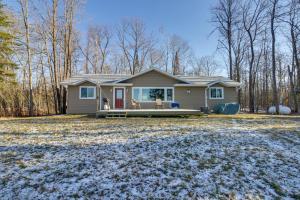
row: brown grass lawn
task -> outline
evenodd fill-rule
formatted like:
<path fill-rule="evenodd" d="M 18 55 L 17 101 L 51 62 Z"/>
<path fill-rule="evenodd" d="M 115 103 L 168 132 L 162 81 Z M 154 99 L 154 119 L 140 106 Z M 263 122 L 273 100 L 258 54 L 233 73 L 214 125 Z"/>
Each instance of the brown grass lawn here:
<path fill-rule="evenodd" d="M 97 199 L 102 198 L 130 199 L 143 198 L 188 198 L 224 198 L 231 197 L 239 199 L 276 198 L 300 199 L 300 116 L 280 116 L 245 114 L 238 115 L 211 115 L 200 117 L 178 118 L 138 118 L 116 119 L 98 119 L 81 115 L 72 115 L 25 118 L 0 118 L 0 196 L 4 199 L 42 199 L 46 198 L 63 199 L 72 199 L 84 198 Z"/>

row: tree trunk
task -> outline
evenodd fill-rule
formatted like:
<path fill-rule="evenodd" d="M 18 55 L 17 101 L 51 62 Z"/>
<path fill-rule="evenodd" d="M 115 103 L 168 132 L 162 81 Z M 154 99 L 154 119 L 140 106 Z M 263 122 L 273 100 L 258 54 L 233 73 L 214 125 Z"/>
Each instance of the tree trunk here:
<path fill-rule="evenodd" d="M 297 95 L 295 90 L 296 90 L 293 79 L 293 74 L 292 69 L 291 71 L 289 64 L 288 66 L 288 71 L 290 82 L 290 86 L 293 99 L 294 105 L 294 111 L 297 112 L 298 112 L 298 104 Z"/>
<path fill-rule="evenodd" d="M 30 39 L 29 32 L 30 26 L 28 20 L 28 0 L 23 0 L 25 1 L 20 2 L 23 18 L 23 20 L 25 28 L 26 47 L 27 55 L 28 74 L 29 98 L 29 116 L 33 116 L 33 94 L 32 77 L 32 73 L 31 58 Z"/>
<path fill-rule="evenodd" d="M 60 104 L 61 100 L 60 99 L 61 95 L 60 94 L 60 90 L 58 80 L 57 60 L 56 52 L 57 40 L 56 36 L 57 32 L 56 24 L 57 16 L 57 0 L 53 0 L 52 5 L 52 26 L 51 32 L 52 38 L 52 45 L 53 63 L 53 75 L 55 87 L 55 91 L 56 93 L 55 97 L 57 108 L 56 107 L 56 113 L 59 107 L 60 109 Z"/>
<path fill-rule="evenodd" d="M 50 114 L 50 110 L 49 106 L 48 97 L 47 87 L 45 75 L 44 70 L 43 62 L 41 62 L 41 66 L 42 74 L 43 82 L 44 86 L 45 98 L 47 110 L 47 115 L 48 115 Z"/>
<path fill-rule="evenodd" d="M 228 30 L 228 36 L 227 41 L 228 39 L 228 45 L 229 61 L 229 76 L 232 81 L 233 79 L 233 69 L 232 54 L 232 42 L 231 25 L 230 23 Z"/>
<path fill-rule="evenodd" d="M 297 40 L 295 34 L 295 30 L 294 32 L 295 25 L 292 23 L 290 28 L 291 38 L 292 45 L 293 59 L 296 66 L 297 72 L 297 81 L 295 81 L 294 85 L 294 89 L 296 89 L 300 90 L 300 64 L 298 56 L 297 44 Z M 300 114 L 300 108 L 298 106 L 295 108 L 295 112 L 299 112 Z M 296 97 L 297 105 L 298 103 L 296 91 L 294 91 Z M 300 103 L 300 95 L 298 95 L 299 96 L 298 98 Z M 296 84 L 296 88 L 295 86 Z"/>
<path fill-rule="evenodd" d="M 276 107 L 276 114 L 279 114 L 279 110 L 278 93 L 277 89 L 276 72 L 276 55 L 275 57 L 276 51 L 275 46 L 276 40 L 274 24 L 275 18 L 276 8 L 278 1 L 279 0 L 275 0 L 273 4 L 272 12 L 271 17 L 271 27 L 272 45 L 272 81 L 273 103 Z"/>
<path fill-rule="evenodd" d="M 255 111 L 254 92 L 254 84 L 253 69 L 255 53 L 254 52 L 254 45 L 251 33 L 249 32 L 251 31 L 247 31 L 250 39 L 250 47 L 251 51 L 250 56 L 251 56 L 249 64 L 249 111 L 250 113 L 254 113 Z"/>

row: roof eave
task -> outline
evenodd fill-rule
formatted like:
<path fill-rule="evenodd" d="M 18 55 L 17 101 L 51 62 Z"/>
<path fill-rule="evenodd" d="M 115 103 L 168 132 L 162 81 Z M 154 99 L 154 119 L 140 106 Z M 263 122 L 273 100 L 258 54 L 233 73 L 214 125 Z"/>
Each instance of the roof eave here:
<path fill-rule="evenodd" d="M 95 81 L 86 79 L 82 80 L 74 82 L 66 81 L 60 82 L 60 85 L 67 86 L 76 86 L 80 84 L 85 82 L 89 82 L 93 84 L 98 85 L 99 83 Z"/>
<path fill-rule="evenodd" d="M 133 86 L 133 84 L 131 83 L 100 83 L 100 86 Z"/>
<path fill-rule="evenodd" d="M 208 87 L 206 85 L 194 84 L 190 83 L 192 84 L 174 84 L 175 87 Z"/>

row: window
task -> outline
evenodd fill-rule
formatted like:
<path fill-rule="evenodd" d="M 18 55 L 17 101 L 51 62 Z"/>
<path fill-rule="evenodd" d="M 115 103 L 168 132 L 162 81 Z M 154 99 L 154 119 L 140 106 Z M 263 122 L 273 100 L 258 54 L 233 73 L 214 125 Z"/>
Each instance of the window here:
<path fill-rule="evenodd" d="M 167 101 L 173 101 L 173 89 L 167 89 Z"/>
<path fill-rule="evenodd" d="M 138 100 L 140 99 L 140 89 L 138 88 L 134 88 L 133 91 L 133 99 Z"/>
<path fill-rule="evenodd" d="M 173 101 L 173 88 L 160 88 L 140 87 L 134 87 L 132 91 L 133 97 L 136 100 L 142 102 L 155 102 L 156 99 L 162 99 L 162 101 L 166 101 L 169 102 Z"/>
<path fill-rule="evenodd" d="M 213 87 L 209 89 L 210 93 L 210 99 L 224 99 L 224 89 L 221 87 Z"/>
<path fill-rule="evenodd" d="M 92 86 L 83 86 L 81 87 L 80 88 L 80 99 L 95 99 L 96 97 L 96 88 Z"/>
<path fill-rule="evenodd" d="M 116 95 L 116 99 L 123 99 L 123 89 L 119 89 L 118 91 L 117 89 Z"/>
<path fill-rule="evenodd" d="M 142 101 L 155 101 L 156 99 L 160 99 L 164 100 L 165 95 L 164 94 L 164 89 L 148 88 L 142 88 Z"/>

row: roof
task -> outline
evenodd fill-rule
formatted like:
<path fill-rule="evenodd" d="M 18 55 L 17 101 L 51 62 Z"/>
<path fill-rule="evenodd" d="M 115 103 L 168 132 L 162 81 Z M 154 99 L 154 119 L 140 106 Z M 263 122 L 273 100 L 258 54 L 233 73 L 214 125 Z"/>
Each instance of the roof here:
<path fill-rule="evenodd" d="M 108 84 L 109 83 L 114 83 L 122 79 L 128 78 L 132 76 L 131 75 L 121 74 L 83 74 L 79 75 L 76 75 L 66 80 L 61 82 L 62 85 L 77 85 L 81 83 L 86 81 L 91 82 L 96 84 L 100 84 L 104 83 Z"/>
<path fill-rule="evenodd" d="M 195 76 L 177 75 L 175 76 L 157 69 L 152 68 L 147 70 L 146 70 L 135 75 L 121 74 L 82 74 L 73 76 L 66 80 L 61 82 L 61 85 L 78 85 L 84 82 L 89 82 L 93 83 L 97 85 L 116 85 L 121 84 L 125 81 L 135 77 L 140 76 L 147 73 L 151 71 L 155 71 L 162 74 L 180 81 L 182 83 L 174 84 L 177 86 L 189 86 L 208 87 L 218 83 L 227 87 L 236 87 L 240 86 L 240 83 L 221 76 Z"/>
<path fill-rule="evenodd" d="M 196 86 L 211 86 L 218 83 L 227 87 L 237 87 L 241 85 L 240 83 L 232 80 L 228 78 L 220 76 L 189 76 L 179 75 L 180 78 L 188 81 L 192 84 Z"/>
<path fill-rule="evenodd" d="M 174 76 L 166 72 L 164 72 L 155 68 L 151 68 L 142 72 L 127 78 L 125 78 L 122 80 L 115 82 L 118 83 L 122 82 L 128 80 L 129 80 L 133 78 L 137 77 L 152 71 L 155 71 L 161 74 L 171 78 L 187 84 L 190 83 L 186 80 L 184 80 L 177 76 Z"/>

